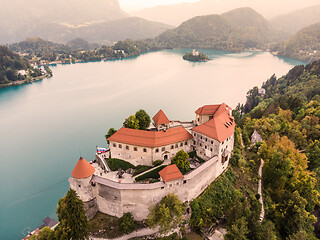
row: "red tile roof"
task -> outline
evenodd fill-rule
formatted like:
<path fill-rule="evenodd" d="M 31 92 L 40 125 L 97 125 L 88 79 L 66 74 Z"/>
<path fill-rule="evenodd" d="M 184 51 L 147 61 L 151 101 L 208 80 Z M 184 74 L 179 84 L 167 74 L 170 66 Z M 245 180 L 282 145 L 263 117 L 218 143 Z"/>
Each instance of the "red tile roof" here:
<path fill-rule="evenodd" d="M 183 174 L 180 171 L 176 165 L 177 164 L 172 164 L 174 165 L 170 165 L 162 169 L 159 173 L 160 176 L 164 182 L 166 182 L 174 180 L 183 178 Z"/>
<path fill-rule="evenodd" d="M 167 124 L 171 122 L 169 120 L 163 111 L 161 110 L 158 111 L 158 112 L 153 118 L 154 123 L 158 124 L 156 125 Z"/>
<path fill-rule="evenodd" d="M 148 147 L 158 147 L 167 145 L 190 139 L 192 139 L 192 135 L 185 129 L 180 125 L 179 127 L 171 128 L 164 131 L 148 131 L 135 129 L 125 128 L 123 127 L 120 129 L 107 140 L 111 141 L 116 142 L 133 145 Z"/>
<path fill-rule="evenodd" d="M 234 132 L 235 126 L 234 117 L 229 115 L 230 107 L 223 103 L 224 104 L 218 105 L 209 105 L 211 106 L 217 106 L 219 107 L 215 110 L 213 119 L 198 126 L 193 128 L 192 130 L 196 132 L 200 133 L 206 136 L 219 141 L 219 142 L 223 142 L 226 138 L 230 137 Z M 210 111 L 207 109 L 213 109 L 212 107 L 210 108 L 206 108 L 206 113 Z M 201 109 L 200 107 L 197 111 Z M 202 107 L 205 108 L 206 106 Z"/>
<path fill-rule="evenodd" d="M 213 115 L 220 106 L 221 105 L 205 105 L 202 107 L 198 108 L 195 112 L 196 114 L 203 115 Z"/>
<path fill-rule="evenodd" d="M 84 158 L 80 157 L 75 167 L 72 172 L 72 176 L 79 179 L 86 178 L 92 175 L 95 171 L 94 167 L 89 164 Z"/>

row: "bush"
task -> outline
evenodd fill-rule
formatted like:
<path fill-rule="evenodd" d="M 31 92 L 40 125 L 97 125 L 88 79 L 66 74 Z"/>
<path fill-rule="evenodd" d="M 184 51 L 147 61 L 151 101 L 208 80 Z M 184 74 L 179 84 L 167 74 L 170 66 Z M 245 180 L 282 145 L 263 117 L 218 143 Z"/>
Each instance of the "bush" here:
<path fill-rule="evenodd" d="M 130 163 L 126 161 L 114 158 L 110 158 L 112 159 L 108 159 L 107 161 L 109 168 L 113 171 L 117 171 L 119 169 L 126 170 L 130 168 L 135 169 L 135 166 Z"/>
<path fill-rule="evenodd" d="M 155 167 L 160 165 L 165 161 L 159 160 L 157 160 L 153 162 L 153 166 Z"/>
<path fill-rule="evenodd" d="M 119 217 L 118 224 L 119 230 L 123 233 L 127 234 L 130 233 L 135 230 L 136 226 L 134 219 L 131 213 L 125 213 L 120 219 Z"/>

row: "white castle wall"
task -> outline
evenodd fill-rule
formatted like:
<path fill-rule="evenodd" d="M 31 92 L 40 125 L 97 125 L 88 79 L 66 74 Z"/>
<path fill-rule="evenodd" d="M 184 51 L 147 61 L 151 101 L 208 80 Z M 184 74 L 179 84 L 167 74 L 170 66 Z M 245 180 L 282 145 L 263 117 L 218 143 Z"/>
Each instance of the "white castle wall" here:
<path fill-rule="evenodd" d="M 169 160 L 179 151 L 183 150 L 186 152 L 190 152 L 192 148 L 191 145 L 193 140 L 187 140 L 176 143 L 164 146 L 154 148 L 148 147 L 143 147 L 135 145 L 126 144 L 118 143 L 110 141 L 109 147 L 112 158 L 116 158 L 123 159 L 131 163 L 136 166 L 139 165 L 147 165 L 151 166 L 155 160 L 164 160 L 166 154 Z M 137 151 L 133 150 L 136 148 Z"/>

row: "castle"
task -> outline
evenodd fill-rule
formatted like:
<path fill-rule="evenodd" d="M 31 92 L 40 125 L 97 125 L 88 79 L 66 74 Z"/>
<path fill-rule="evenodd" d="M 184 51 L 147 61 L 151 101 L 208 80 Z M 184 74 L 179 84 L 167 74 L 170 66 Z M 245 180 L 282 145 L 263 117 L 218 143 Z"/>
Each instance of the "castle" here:
<path fill-rule="evenodd" d="M 123 127 L 109 138 L 109 149 L 103 153 L 97 153 L 94 162 L 90 164 L 85 159 L 80 158 L 69 179 L 71 189 L 75 190 L 84 203 L 89 220 L 99 211 L 113 216 L 120 217 L 127 212 L 131 212 L 136 220 L 142 220 L 146 218 L 149 212 L 149 207 L 159 202 L 166 194 L 173 193 L 178 196 L 181 201 L 188 202 L 195 198 L 227 168 L 233 149 L 234 141 L 235 122 L 231 113 L 232 109 L 224 103 L 217 105 L 206 105 L 197 109 L 195 120 L 190 122 L 170 121 L 161 109 L 153 118 L 153 124 L 146 130 L 131 129 Z M 120 174 L 117 170 L 112 172 L 107 163 L 108 158 L 117 158 L 127 161 L 136 166 L 141 165 L 153 166 L 156 160 L 162 160 L 163 169 L 159 172 L 160 178 L 155 182 L 151 183 L 147 181 L 142 183 L 135 180 L 137 176 L 133 176 L 129 171 Z M 170 161 L 180 149 L 186 152 L 195 152 L 197 157 L 190 159 L 192 170 L 184 175 L 180 171 L 176 165 L 170 165 Z"/>

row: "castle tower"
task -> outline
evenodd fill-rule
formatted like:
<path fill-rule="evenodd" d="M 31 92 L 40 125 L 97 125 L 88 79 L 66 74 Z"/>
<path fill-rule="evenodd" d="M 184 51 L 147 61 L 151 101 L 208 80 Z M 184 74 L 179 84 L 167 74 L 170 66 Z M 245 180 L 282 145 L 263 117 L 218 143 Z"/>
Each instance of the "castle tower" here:
<path fill-rule="evenodd" d="M 96 214 L 97 210 L 95 198 L 93 194 L 91 182 L 92 177 L 95 171 L 95 168 L 88 163 L 84 158 L 80 157 L 75 167 L 72 172 L 72 177 L 69 178 L 70 188 L 76 191 L 81 200 L 84 202 L 84 206 L 86 210 L 87 216 L 90 220 Z"/>
<path fill-rule="evenodd" d="M 152 118 L 156 127 L 158 131 L 163 130 L 165 130 L 169 128 L 169 125 L 170 121 L 162 110 L 159 110 L 157 114 Z"/>

